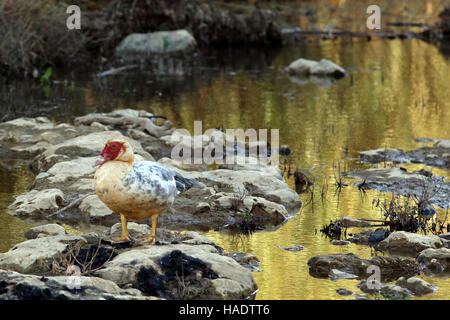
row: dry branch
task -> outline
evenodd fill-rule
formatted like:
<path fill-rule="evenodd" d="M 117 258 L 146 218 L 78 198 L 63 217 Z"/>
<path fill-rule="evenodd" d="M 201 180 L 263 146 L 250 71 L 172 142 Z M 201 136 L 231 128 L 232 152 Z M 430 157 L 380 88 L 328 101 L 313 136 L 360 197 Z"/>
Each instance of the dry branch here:
<path fill-rule="evenodd" d="M 86 198 L 91 195 L 93 195 L 96 193 L 89 193 L 73 201 L 66 206 L 51 214 L 47 215 L 47 219 L 48 218 L 58 215 L 63 212 L 67 210 L 77 206 Z"/>

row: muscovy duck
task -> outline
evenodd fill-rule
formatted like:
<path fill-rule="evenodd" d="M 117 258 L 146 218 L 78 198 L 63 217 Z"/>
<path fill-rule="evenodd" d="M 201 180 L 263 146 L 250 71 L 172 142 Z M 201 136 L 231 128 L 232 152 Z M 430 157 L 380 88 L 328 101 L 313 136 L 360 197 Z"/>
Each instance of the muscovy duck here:
<path fill-rule="evenodd" d="M 156 243 L 156 226 L 158 216 L 171 206 L 178 193 L 193 187 L 198 188 L 204 188 L 201 184 L 195 180 L 186 178 L 174 171 L 156 162 L 150 161 L 134 161 L 134 151 L 128 141 L 119 139 L 110 139 L 106 144 L 95 163 L 98 167 L 95 172 L 94 183 L 96 194 L 103 203 L 114 212 L 120 214 L 122 226 L 122 236 L 114 241 L 115 243 L 130 241 L 127 225 L 127 219 L 140 220 L 151 217 L 152 223 L 152 232 L 148 238 L 143 239 L 143 242 Z"/>

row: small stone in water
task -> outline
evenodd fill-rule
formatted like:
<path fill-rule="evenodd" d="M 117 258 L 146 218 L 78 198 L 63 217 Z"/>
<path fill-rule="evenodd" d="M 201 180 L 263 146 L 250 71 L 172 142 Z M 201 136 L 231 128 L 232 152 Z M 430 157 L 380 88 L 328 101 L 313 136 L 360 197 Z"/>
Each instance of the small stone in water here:
<path fill-rule="evenodd" d="M 345 288 L 340 288 L 335 290 L 336 292 L 337 293 L 342 296 L 346 296 L 354 294 L 353 293 L 353 292 Z"/>
<path fill-rule="evenodd" d="M 350 244 L 350 241 L 344 240 L 334 240 L 330 242 L 330 244 L 335 245 L 346 245 Z"/>
<path fill-rule="evenodd" d="M 301 245 L 286 246 L 280 245 L 279 244 L 278 248 L 282 248 L 287 251 L 301 251 L 305 249 L 305 247 Z"/>

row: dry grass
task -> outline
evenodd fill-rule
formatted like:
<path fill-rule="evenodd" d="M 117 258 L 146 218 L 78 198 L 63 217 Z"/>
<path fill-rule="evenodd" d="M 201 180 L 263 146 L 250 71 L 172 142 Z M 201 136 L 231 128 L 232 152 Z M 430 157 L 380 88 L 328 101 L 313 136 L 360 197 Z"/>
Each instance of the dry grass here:
<path fill-rule="evenodd" d="M 85 46 L 88 41 L 88 37 L 78 30 L 67 30 L 66 23 L 68 15 L 66 11 L 68 5 L 60 1 L 36 0 L 2 0 L 0 4 L 0 27 L 2 31 L 0 35 L 0 70 L 2 74 L 30 74 L 35 68 L 41 70 L 45 65 L 77 61 L 76 57 L 81 58 L 80 53 L 85 50 Z"/>
<path fill-rule="evenodd" d="M 53 259 L 51 266 L 51 273 L 58 275 L 67 275 L 67 271 L 73 270 L 73 268 L 77 266 L 80 271 L 80 275 L 85 276 L 91 275 L 96 271 L 102 268 L 106 262 L 110 261 L 114 253 L 114 249 L 111 253 L 106 259 L 104 258 L 101 260 L 106 260 L 101 262 L 99 266 L 94 265 L 99 263 L 96 261 L 99 257 L 99 251 L 101 247 L 101 242 L 99 239 L 99 242 L 95 249 L 91 252 L 85 254 L 84 259 L 80 259 L 82 255 L 81 254 L 81 249 L 84 241 L 80 241 L 74 244 L 69 245 L 66 251 L 58 256 L 59 257 Z"/>

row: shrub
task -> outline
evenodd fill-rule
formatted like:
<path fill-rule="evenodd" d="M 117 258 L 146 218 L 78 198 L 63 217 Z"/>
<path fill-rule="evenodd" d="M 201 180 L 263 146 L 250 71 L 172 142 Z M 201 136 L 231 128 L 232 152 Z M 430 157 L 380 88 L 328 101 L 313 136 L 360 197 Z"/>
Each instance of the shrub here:
<path fill-rule="evenodd" d="M 0 73 L 5 74 L 31 73 L 35 69 L 42 69 L 45 65 L 77 61 L 85 50 L 85 46 L 88 41 L 88 36 L 78 30 L 68 30 L 66 26 L 67 15 L 66 10 L 69 5 L 60 1 L 38 0 L 2 0 L 0 4 L 0 45 Z"/>

